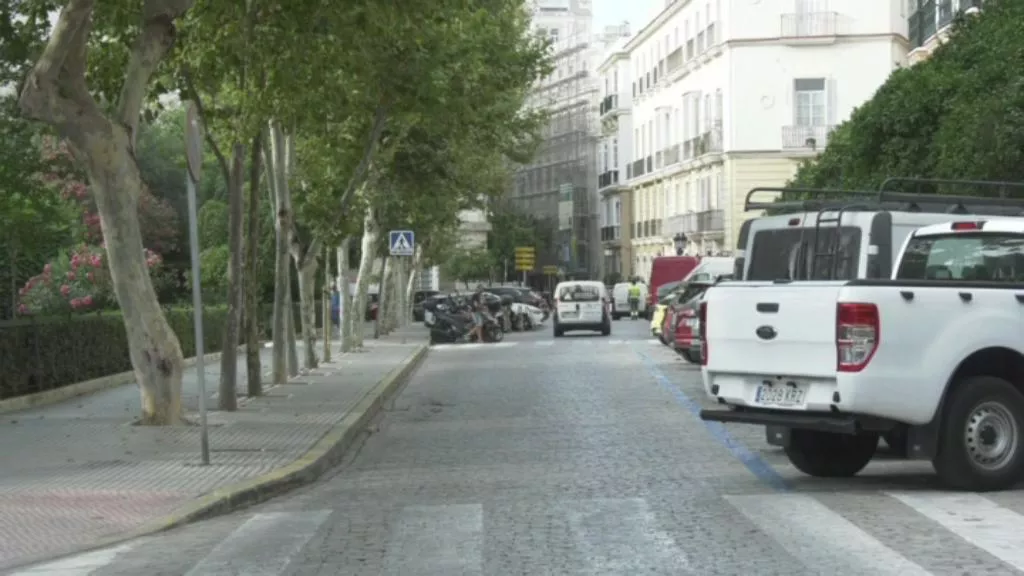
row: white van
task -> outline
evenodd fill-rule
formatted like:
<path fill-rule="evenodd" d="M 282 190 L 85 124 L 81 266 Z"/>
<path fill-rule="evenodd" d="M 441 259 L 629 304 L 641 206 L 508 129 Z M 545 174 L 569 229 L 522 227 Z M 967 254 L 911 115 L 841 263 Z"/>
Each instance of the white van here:
<path fill-rule="evenodd" d="M 629 298 L 629 289 L 632 284 L 629 282 L 622 282 L 614 285 L 612 295 L 612 309 L 611 314 L 613 319 L 616 320 L 630 315 Z M 643 282 L 638 282 L 641 292 L 638 308 L 639 316 L 644 317 L 646 314 L 647 303 L 649 290 L 647 285 Z"/>
<path fill-rule="evenodd" d="M 731 257 L 702 257 L 699 264 L 683 279 L 683 283 L 700 282 L 713 282 L 720 276 L 733 274 L 735 263 L 735 258 Z"/>
<path fill-rule="evenodd" d="M 561 337 L 566 332 L 578 330 L 599 331 L 605 336 L 611 335 L 611 305 L 605 284 L 597 281 L 566 281 L 558 284 L 554 290 L 555 304 L 555 314 L 553 320 L 554 337 Z"/>

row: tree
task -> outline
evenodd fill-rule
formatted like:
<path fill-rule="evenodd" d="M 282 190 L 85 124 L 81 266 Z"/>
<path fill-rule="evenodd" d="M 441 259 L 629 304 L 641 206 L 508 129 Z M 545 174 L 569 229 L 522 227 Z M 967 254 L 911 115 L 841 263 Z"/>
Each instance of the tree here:
<path fill-rule="evenodd" d="M 146 0 L 134 24 L 124 15 L 134 13 L 125 2 L 108 2 L 98 10 L 95 0 L 68 0 L 31 72 L 22 85 L 19 102 L 25 116 L 52 126 L 66 142 L 88 175 L 106 244 L 114 293 L 122 309 L 130 348 L 130 356 L 142 393 L 142 422 L 146 424 L 174 424 L 182 421 L 181 380 L 184 365 L 180 343 L 164 317 L 148 272 L 138 212 L 143 183 L 135 156 L 135 146 L 142 110 L 150 89 L 150 80 L 174 41 L 175 21 L 191 7 L 192 0 Z M 98 81 L 88 74 L 89 53 L 98 54 L 90 45 L 94 30 L 106 40 L 127 40 L 131 48 L 123 66 L 111 66 Z M 90 80 L 106 88 L 120 83 L 109 110 L 99 104 L 91 91 Z M 49 6 L 37 3 L 44 15 Z M 111 81 L 112 76 L 124 79 L 118 82 Z"/>
<path fill-rule="evenodd" d="M 792 183 L 799 186 L 862 189 L 875 188 L 890 176 L 958 179 L 1024 181 L 1024 114 L 1019 113 L 1024 103 L 1024 90 L 1016 80 L 1013 68 L 1017 53 L 1024 47 L 1024 35 L 1017 24 L 1024 20 L 1024 3 L 1005 0 L 993 0 L 978 14 L 957 18 L 948 38 L 928 60 L 909 68 L 895 71 L 874 97 L 855 110 L 848 121 L 837 127 L 822 155 L 800 167 Z M 916 188 L 922 191 L 963 194 L 968 191 L 962 185 Z"/>
<path fill-rule="evenodd" d="M 454 279 L 463 283 L 466 288 L 470 289 L 470 282 L 486 280 L 493 269 L 494 263 L 489 252 L 484 249 L 472 249 L 460 248 L 455 250 L 445 264 L 444 269 Z"/>

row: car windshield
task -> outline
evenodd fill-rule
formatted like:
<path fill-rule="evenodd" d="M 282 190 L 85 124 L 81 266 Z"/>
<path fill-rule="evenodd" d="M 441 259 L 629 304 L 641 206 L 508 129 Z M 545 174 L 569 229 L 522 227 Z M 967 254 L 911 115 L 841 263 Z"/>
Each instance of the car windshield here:
<path fill-rule="evenodd" d="M 559 300 L 567 302 L 588 302 L 597 301 L 601 299 L 600 291 L 594 287 L 579 285 L 566 287 L 561 290 L 559 294 Z"/>
<path fill-rule="evenodd" d="M 677 290 L 683 283 L 682 280 L 678 281 L 667 283 L 661 286 L 657 290 L 657 296 L 659 301 L 664 298 L 671 295 L 671 293 Z"/>
<path fill-rule="evenodd" d="M 908 280 L 960 280 L 967 281 L 1024 282 L 1024 234 L 964 233 L 916 237 L 909 241 L 897 273 L 897 279 Z"/>

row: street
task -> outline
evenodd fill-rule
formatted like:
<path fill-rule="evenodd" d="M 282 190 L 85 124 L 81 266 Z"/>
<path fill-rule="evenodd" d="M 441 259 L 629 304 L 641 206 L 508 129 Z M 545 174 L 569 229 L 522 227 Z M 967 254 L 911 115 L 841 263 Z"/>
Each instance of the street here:
<path fill-rule="evenodd" d="M 944 575 L 1024 573 L 1024 491 L 982 494 L 938 492 L 930 464 L 879 458 L 856 478 L 834 481 L 806 477 L 793 469 L 780 451 L 765 445 L 761 428 L 705 424 L 695 414 L 706 402 L 698 371 L 649 336 L 647 321 L 616 321 L 610 338 L 584 333 L 553 339 L 550 323 L 531 333 L 509 333 L 502 344 L 436 346 L 391 406 L 375 421 L 370 438 L 341 466 L 319 482 L 259 506 L 116 546 L 13 572 L 16 576 L 43 575 L 86 576 L 357 575 L 660 574 L 669 575 Z"/>

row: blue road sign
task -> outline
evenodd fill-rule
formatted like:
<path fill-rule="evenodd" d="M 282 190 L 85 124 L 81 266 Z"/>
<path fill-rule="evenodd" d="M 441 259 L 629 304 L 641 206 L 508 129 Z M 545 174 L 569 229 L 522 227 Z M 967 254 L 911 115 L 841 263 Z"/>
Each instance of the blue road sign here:
<path fill-rule="evenodd" d="M 415 252 L 415 236 L 413 231 L 409 230 L 393 230 L 389 232 L 389 238 L 390 254 L 393 256 L 413 256 Z"/>

